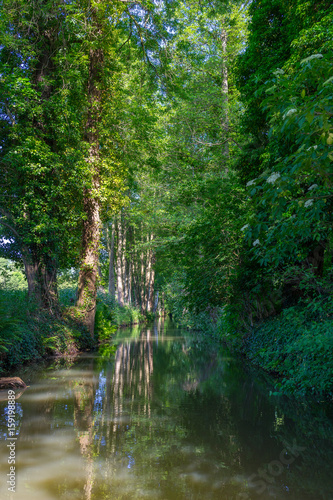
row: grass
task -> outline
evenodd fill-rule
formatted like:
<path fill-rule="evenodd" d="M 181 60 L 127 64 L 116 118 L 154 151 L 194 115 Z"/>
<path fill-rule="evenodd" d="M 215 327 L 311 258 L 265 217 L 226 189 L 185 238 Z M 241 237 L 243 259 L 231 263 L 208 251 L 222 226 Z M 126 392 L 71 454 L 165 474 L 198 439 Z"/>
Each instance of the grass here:
<path fill-rule="evenodd" d="M 57 317 L 48 311 L 40 310 L 35 305 L 27 300 L 27 293 L 23 290 L 0 290 L 0 372 L 10 369 L 16 365 L 35 361 L 47 355 L 54 354 L 70 354 L 93 347 L 92 339 L 84 327 L 65 311 L 61 317 Z"/>

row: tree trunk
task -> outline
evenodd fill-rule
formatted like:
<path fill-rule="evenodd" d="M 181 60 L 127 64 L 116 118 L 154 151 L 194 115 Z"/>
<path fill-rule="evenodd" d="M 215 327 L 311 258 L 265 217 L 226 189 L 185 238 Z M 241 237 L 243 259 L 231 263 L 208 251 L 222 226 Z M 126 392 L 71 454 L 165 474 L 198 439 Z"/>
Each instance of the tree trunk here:
<path fill-rule="evenodd" d="M 144 281 L 145 285 L 144 302 L 145 307 L 145 311 L 148 311 L 149 295 L 150 276 L 151 266 L 151 250 L 149 247 L 147 250 L 146 265 Z M 147 235 L 147 243 L 149 243 L 150 239 L 150 235 Z"/>
<path fill-rule="evenodd" d="M 23 246 L 22 251 L 22 259 L 24 264 L 25 272 L 26 277 L 28 285 L 28 298 L 35 301 L 40 306 L 42 302 L 41 295 L 41 290 L 38 281 L 38 264 L 32 259 L 28 248 Z"/>
<path fill-rule="evenodd" d="M 146 308 L 148 312 L 151 312 L 153 309 L 154 287 L 155 275 L 154 265 L 155 259 L 155 255 L 151 246 L 149 247 L 147 254 L 147 258 L 146 279 Z M 154 237 L 152 233 L 147 238 L 151 245 Z"/>
<path fill-rule="evenodd" d="M 93 338 L 94 330 L 96 306 L 97 287 L 98 275 L 99 248 L 100 234 L 100 209 L 98 200 L 91 198 L 87 192 L 84 201 L 84 210 L 87 217 L 83 224 L 82 251 L 83 255 L 80 268 L 78 288 L 78 307 L 82 309 L 84 314 L 84 322 Z"/>
<path fill-rule="evenodd" d="M 155 261 L 155 253 L 151 252 L 150 278 L 149 289 L 148 305 L 147 310 L 149 311 L 153 311 L 154 307 L 154 295 L 155 275 L 155 271 L 154 267 Z"/>
<path fill-rule="evenodd" d="M 122 229 L 122 225 L 121 214 L 118 219 L 118 231 L 117 254 L 117 271 L 116 269 L 117 277 L 117 292 L 118 304 L 121 306 L 125 305 L 124 304 L 124 292 L 123 288 L 122 269 L 122 250 L 123 240 Z"/>
<path fill-rule="evenodd" d="M 139 261 L 135 260 L 132 264 L 132 288 L 133 292 L 134 306 L 137 307 L 139 306 L 139 293 L 138 276 L 139 272 L 138 271 L 138 262 Z"/>
<path fill-rule="evenodd" d="M 226 29 L 222 28 L 221 34 L 222 50 L 222 92 L 223 106 L 222 129 L 222 135 L 223 141 L 226 141 L 223 146 L 223 154 L 227 160 L 229 157 L 229 145 L 228 141 L 229 131 L 229 112 L 228 108 L 229 104 L 228 99 L 228 94 L 229 90 L 228 85 L 228 77 L 227 54 L 227 47 L 228 37 Z"/>
<path fill-rule="evenodd" d="M 142 250 L 141 255 L 141 265 L 140 284 L 140 293 L 141 307 L 141 311 L 144 312 L 145 312 L 145 275 L 144 270 L 145 272 L 144 259 L 144 253 Z"/>
<path fill-rule="evenodd" d="M 123 226 L 123 230 L 122 237 L 123 235 L 122 244 L 122 260 L 121 275 L 123 287 L 123 298 L 124 304 L 129 302 L 128 301 L 128 282 L 127 269 L 126 248 L 126 227 L 125 222 L 124 220 Z"/>
<path fill-rule="evenodd" d="M 59 308 L 58 298 L 57 279 L 57 265 L 55 259 L 51 258 L 45 258 L 45 262 L 39 266 L 39 280 L 41 291 L 42 304 L 44 308 L 49 308 L 56 312 Z"/>
<path fill-rule="evenodd" d="M 154 306 L 153 312 L 156 313 L 158 308 L 159 295 L 159 291 L 157 290 L 155 297 Z"/>
<path fill-rule="evenodd" d="M 50 309 L 57 311 L 59 307 L 58 299 L 57 280 L 57 267 L 55 259 L 45 256 L 43 261 L 34 255 L 25 245 L 22 249 L 22 258 L 25 269 L 25 273 L 28 284 L 28 298 L 37 303 L 39 307 Z"/>
<path fill-rule="evenodd" d="M 96 47 L 89 50 L 89 70 L 87 90 L 88 100 L 88 108 L 86 128 L 86 140 L 89 145 L 89 152 L 87 160 L 90 168 L 91 176 L 91 188 L 87 188 L 84 193 L 83 207 L 85 215 L 85 219 L 83 223 L 82 248 L 82 257 L 79 277 L 78 292 L 78 300 L 77 305 L 83 310 L 84 316 L 84 322 L 93 338 L 94 334 L 98 273 L 100 230 L 100 203 L 98 198 L 98 194 L 100 186 L 100 154 L 99 135 L 98 128 L 101 114 L 102 98 L 102 91 L 101 91 L 104 60 L 103 49 Z M 102 33 L 97 18 L 96 10 L 91 8 L 91 22 L 95 27 L 94 37 L 100 40 Z"/>
<path fill-rule="evenodd" d="M 109 227 L 107 230 L 108 254 L 109 252 L 109 268 L 108 287 L 109 293 L 114 300 L 115 298 L 115 284 L 114 261 L 114 250 L 115 228 L 115 224 L 116 223 L 112 222 L 111 231 L 111 237 L 110 239 Z"/>
<path fill-rule="evenodd" d="M 131 304 L 132 300 L 132 271 L 133 265 L 131 261 L 130 260 L 128 267 L 128 304 Z"/>

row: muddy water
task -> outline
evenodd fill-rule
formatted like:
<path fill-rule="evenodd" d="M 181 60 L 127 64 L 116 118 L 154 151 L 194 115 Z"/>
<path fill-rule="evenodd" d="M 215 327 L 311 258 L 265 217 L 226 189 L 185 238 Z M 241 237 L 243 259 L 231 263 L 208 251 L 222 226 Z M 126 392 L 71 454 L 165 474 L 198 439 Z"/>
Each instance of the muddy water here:
<path fill-rule="evenodd" d="M 121 331 L 112 342 L 93 354 L 84 355 L 75 360 L 61 360 L 29 372 L 17 373 L 31 386 L 15 400 L 15 427 L 8 428 L 10 408 L 6 400 L 0 402 L 0 498 L 20 500 L 93 499 L 99 500 L 146 499 L 152 500 L 213 499 L 266 499 L 325 500 L 333 498 L 333 433 L 330 409 L 319 403 L 294 402 L 270 395 L 271 387 L 222 348 L 217 349 L 195 340 L 171 324 L 160 322 L 150 327 L 138 327 Z M 15 492 L 9 492 L 10 455 L 15 458 L 15 481 Z"/>

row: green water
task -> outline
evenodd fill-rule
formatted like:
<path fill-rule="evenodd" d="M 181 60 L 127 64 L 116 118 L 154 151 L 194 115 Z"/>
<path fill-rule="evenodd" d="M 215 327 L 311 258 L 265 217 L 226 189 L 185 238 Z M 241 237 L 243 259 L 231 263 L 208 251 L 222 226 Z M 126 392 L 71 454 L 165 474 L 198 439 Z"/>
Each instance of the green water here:
<path fill-rule="evenodd" d="M 269 396 L 271 387 L 222 348 L 216 349 L 197 341 L 190 335 L 161 320 L 155 325 L 122 330 L 110 346 L 104 346 L 99 353 L 84 355 L 76 359 L 59 360 L 48 366 L 28 372 L 15 372 L 31 385 L 16 399 L 15 458 L 15 494 L 8 491 L 9 456 L 8 409 L 6 400 L 0 402 L 0 479 L 0 498 L 20 500 L 93 499 L 99 500 L 136 499 L 162 500 L 201 499 L 270 499 L 325 500 L 333 498 L 333 432 L 330 408 Z"/>

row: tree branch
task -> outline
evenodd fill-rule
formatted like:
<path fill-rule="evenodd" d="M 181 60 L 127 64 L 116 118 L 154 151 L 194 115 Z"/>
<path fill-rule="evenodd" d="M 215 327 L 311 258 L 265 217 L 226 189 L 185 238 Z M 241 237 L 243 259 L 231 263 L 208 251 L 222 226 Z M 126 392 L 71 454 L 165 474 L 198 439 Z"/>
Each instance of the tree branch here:
<path fill-rule="evenodd" d="M 0 218 L 0 225 L 2 225 L 8 227 L 13 233 L 17 238 L 20 238 L 20 236 L 18 232 L 9 224 L 6 221 L 5 223 L 1 217 Z"/>

